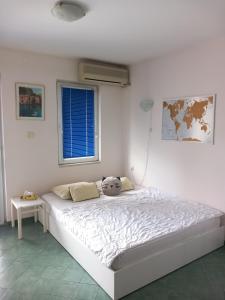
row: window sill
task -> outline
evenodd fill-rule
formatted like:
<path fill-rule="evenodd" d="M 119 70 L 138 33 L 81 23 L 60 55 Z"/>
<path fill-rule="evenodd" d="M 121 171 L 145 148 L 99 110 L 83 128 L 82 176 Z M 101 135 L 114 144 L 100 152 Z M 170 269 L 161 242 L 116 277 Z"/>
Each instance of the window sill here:
<path fill-rule="evenodd" d="M 101 160 L 95 160 L 97 161 L 92 161 L 86 162 L 88 161 L 84 162 L 79 162 L 63 163 L 58 163 L 59 167 L 63 167 L 78 166 L 85 165 L 100 164 L 101 162 Z"/>

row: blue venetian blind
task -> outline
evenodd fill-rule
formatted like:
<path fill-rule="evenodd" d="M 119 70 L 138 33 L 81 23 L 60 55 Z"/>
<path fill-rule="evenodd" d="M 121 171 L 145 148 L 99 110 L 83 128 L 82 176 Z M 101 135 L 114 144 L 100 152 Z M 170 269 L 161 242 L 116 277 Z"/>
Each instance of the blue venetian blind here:
<path fill-rule="evenodd" d="M 95 154 L 95 141 L 94 114 L 94 90 L 74 88 L 62 87 L 62 101 L 63 145 L 63 158 L 74 158 L 94 156 Z"/>

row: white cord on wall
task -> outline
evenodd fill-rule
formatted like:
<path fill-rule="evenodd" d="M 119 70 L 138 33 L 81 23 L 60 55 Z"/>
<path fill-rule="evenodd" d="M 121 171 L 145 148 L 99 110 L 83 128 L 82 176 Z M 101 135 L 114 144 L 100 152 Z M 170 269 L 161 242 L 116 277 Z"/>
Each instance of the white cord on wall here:
<path fill-rule="evenodd" d="M 152 109 L 150 112 L 150 125 L 148 131 L 148 135 L 146 147 L 145 160 L 145 167 L 142 179 L 140 182 L 141 187 L 142 186 L 146 177 L 149 165 L 149 157 L 151 156 L 149 156 L 151 140 L 152 126 Z"/>
<path fill-rule="evenodd" d="M 137 183 L 135 179 L 134 172 L 134 167 L 131 167 L 131 173 L 132 181 L 136 184 L 142 186 L 146 177 L 149 165 L 149 154 L 151 141 L 152 125 L 152 110 L 153 102 L 154 101 L 150 100 L 151 101 L 150 116 L 149 123 L 148 134 L 146 147 L 145 160 L 145 166 L 143 176 L 140 182 L 141 183 Z M 142 105 L 139 106 L 142 108 Z M 148 110 L 143 110 L 146 111 Z"/>

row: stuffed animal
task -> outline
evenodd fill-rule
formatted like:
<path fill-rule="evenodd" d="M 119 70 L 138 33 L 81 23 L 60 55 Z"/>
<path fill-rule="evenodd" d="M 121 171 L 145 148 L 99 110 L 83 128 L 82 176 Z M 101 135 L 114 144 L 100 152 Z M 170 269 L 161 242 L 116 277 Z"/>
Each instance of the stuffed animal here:
<path fill-rule="evenodd" d="M 30 201 L 34 200 L 37 200 L 38 199 L 38 195 L 32 192 L 26 191 L 24 193 L 20 198 L 22 200 L 32 200 Z"/>
<path fill-rule="evenodd" d="M 114 196 L 119 195 L 122 187 L 122 183 L 121 182 L 120 177 L 103 177 L 102 180 L 102 190 L 104 194 L 110 196 Z"/>

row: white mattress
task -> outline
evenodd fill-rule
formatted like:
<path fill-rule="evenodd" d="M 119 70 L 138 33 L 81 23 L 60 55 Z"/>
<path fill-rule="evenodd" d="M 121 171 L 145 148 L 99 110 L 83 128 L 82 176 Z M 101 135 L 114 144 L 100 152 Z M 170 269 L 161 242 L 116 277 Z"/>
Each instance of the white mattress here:
<path fill-rule="evenodd" d="M 222 213 L 217 210 L 198 203 L 192 204 L 181 200 L 180 204 L 171 195 L 169 200 L 164 200 L 169 196 L 159 192 L 155 189 L 144 189 L 142 190 L 136 190 L 123 193 L 118 197 L 111 197 L 103 196 L 99 199 L 95 199 L 78 203 L 74 203 L 71 201 L 61 199 L 53 193 L 47 193 L 41 197 L 47 202 L 47 211 L 54 219 L 73 233 L 78 239 L 99 256 L 99 259 L 110 268 L 117 270 L 135 262 L 147 256 L 172 246 L 176 243 L 189 238 L 195 235 L 201 234 L 220 226 Z M 151 205 L 153 203 L 160 207 L 160 205 L 171 205 L 171 201 L 176 205 L 185 207 L 186 212 L 181 215 L 182 225 L 175 226 L 176 222 L 169 217 L 164 224 L 164 229 L 158 230 L 157 225 L 153 226 L 153 230 L 147 227 L 143 227 L 140 236 L 140 242 L 137 238 L 130 242 L 128 239 L 124 246 L 122 238 L 120 243 L 113 238 L 110 245 L 112 249 L 108 249 L 108 253 L 100 253 L 99 246 L 105 238 L 107 240 L 109 235 L 112 239 L 115 228 L 105 237 L 105 232 L 103 232 L 103 237 L 100 243 L 102 228 L 105 228 L 105 223 L 99 231 L 95 231 L 95 235 L 89 238 L 87 234 L 88 226 L 86 223 L 86 231 L 85 240 L 81 240 L 84 234 L 79 237 L 75 229 L 77 226 L 76 221 L 77 217 L 76 213 L 80 214 L 79 210 L 86 212 L 88 217 L 94 206 L 95 210 L 99 206 L 107 204 L 107 213 L 110 209 L 110 205 L 121 213 L 121 209 L 127 205 L 132 213 L 131 207 L 135 204 L 134 209 L 139 208 L 139 203 L 147 208 L 146 204 Z M 192 209 L 196 210 L 198 207 L 200 212 L 196 214 Z M 107 244 L 101 247 L 107 250 Z M 91 223 L 91 227 L 93 227 L 93 220 L 89 220 Z M 172 228 L 165 228 L 165 224 L 167 225 Z M 151 201 L 147 200 L 151 195 Z M 192 214 L 195 214 L 195 218 L 192 218 Z M 155 233 L 150 234 L 151 230 Z M 90 211 L 88 207 L 92 207 Z M 118 243 L 118 249 L 113 249 L 117 247 Z M 135 226 L 135 223 L 130 225 Z M 153 225 L 155 223 L 153 219 Z M 82 226 L 80 231 L 82 231 Z"/>

